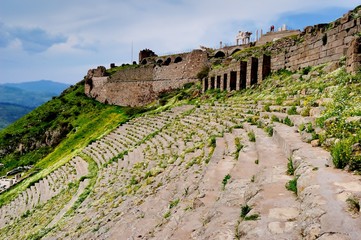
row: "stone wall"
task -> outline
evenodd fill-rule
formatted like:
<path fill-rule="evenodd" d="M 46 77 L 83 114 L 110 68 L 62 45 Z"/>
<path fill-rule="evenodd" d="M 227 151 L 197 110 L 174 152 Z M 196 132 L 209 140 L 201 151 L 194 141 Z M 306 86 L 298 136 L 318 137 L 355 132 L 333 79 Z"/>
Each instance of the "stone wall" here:
<path fill-rule="evenodd" d="M 348 50 L 356 47 L 351 43 L 357 38 L 357 34 L 361 32 L 361 10 L 354 9 L 356 10 L 351 11 L 335 21 L 329 24 L 321 24 L 310 27 L 306 27 L 299 37 L 294 39 L 294 42 L 290 45 L 289 41 L 284 48 L 285 40 L 280 40 L 278 49 L 274 47 L 271 52 L 272 58 L 272 71 L 284 68 L 291 70 L 297 70 L 309 66 L 313 66 L 330 62 L 338 63 L 343 56 L 350 60 L 350 54 L 355 55 L 355 50 Z M 349 69 L 350 73 L 356 71 L 356 69 Z"/>
<path fill-rule="evenodd" d="M 100 76 L 88 75 L 86 78 L 85 93 L 89 96 L 101 102 L 111 104 L 125 106 L 140 106 L 151 102 L 155 100 L 161 92 L 182 87 L 186 83 L 198 81 L 197 75 L 208 62 L 207 53 L 200 50 L 191 51 L 193 52 L 169 56 L 143 58 L 144 65 L 140 65 L 139 67 L 120 70 L 110 76 Z M 88 71 L 92 73 L 96 71 Z"/>
<path fill-rule="evenodd" d="M 360 71 L 361 53 L 361 40 L 359 36 L 361 32 L 361 8 L 358 7 L 354 10 L 349 12 L 342 17 L 329 24 L 323 24 L 307 27 L 300 34 L 280 39 L 272 43 L 261 46 L 254 47 L 254 51 L 245 51 L 244 55 L 237 56 L 241 59 L 234 63 L 234 62 L 221 69 L 211 70 L 209 78 L 203 80 L 203 91 L 215 88 L 219 88 L 222 90 L 233 90 L 231 87 L 231 79 L 226 77 L 233 71 L 237 71 L 237 81 L 236 90 L 259 83 L 272 71 L 283 69 L 294 71 L 301 69 L 308 66 L 314 66 L 326 63 L 332 63 L 337 66 L 342 58 L 346 58 L 346 68 L 348 72 L 353 73 Z M 215 82 L 218 78 L 226 79 L 226 84 L 222 84 L 218 86 Z M 241 79 L 246 79 L 246 84 L 243 84 Z M 251 52 L 254 56 L 248 56 Z"/>
<path fill-rule="evenodd" d="M 238 46 L 229 46 L 215 51 L 197 50 L 187 53 L 163 56 L 159 56 L 147 49 L 140 52 L 140 66 L 119 71 L 110 76 L 106 76 L 105 67 L 89 70 L 86 79 L 85 93 L 101 102 L 119 105 L 140 106 L 155 100 L 161 92 L 180 87 L 185 83 L 197 81 L 197 75 L 205 66 L 210 65 L 212 61 L 222 59 L 224 67 L 210 71 L 209 77 L 202 80 L 203 91 L 216 88 L 223 90 L 239 90 L 261 82 L 273 71 L 284 69 L 294 71 L 309 66 L 313 66 L 332 62 L 336 67 L 342 58 L 346 58 L 346 68 L 348 72 L 354 73 L 360 70 L 361 54 L 361 41 L 359 36 L 361 32 L 361 7 L 357 7 L 332 23 L 328 24 L 319 24 L 314 26 L 306 27 L 303 32 L 292 31 L 284 32 L 286 37 L 273 42 L 275 36 L 272 32 L 269 38 L 264 38 L 263 43 L 254 43 Z M 237 58 L 232 60 L 231 55 L 238 51 Z"/>

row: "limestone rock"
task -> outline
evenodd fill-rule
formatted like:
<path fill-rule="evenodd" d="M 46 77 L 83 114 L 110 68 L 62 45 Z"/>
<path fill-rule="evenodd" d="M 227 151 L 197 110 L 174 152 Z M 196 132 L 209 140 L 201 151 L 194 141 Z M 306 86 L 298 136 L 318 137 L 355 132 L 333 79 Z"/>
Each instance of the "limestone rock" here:
<path fill-rule="evenodd" d="M 311 141 L 311 146 L 313 147 L 317 147 L 321 144 L 320 143 L 319 139 L 316 139 Z"/>

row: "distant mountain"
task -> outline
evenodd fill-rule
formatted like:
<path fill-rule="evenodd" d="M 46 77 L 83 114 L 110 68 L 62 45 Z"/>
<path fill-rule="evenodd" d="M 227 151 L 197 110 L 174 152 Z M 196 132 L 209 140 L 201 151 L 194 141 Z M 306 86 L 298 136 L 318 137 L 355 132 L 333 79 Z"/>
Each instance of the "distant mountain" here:
<path fill-rule="evenodd" d="M 0 130 L 6 126 L 19 118 L 33 109 L 41 105 L 51 99 L 52 97 L 60 95 L 60 93 L 70 86 L 69 85 L 48 80 L 42 80 L 38 81 L 19 83 L 12 83 L 0 84 Z"/>
<path fill-rule="evenodd" d="M 6 103 L 1 103 L 0 101 L 0 129 L 4 128 L 11 123 L 15 121 L 26 114 L 30 112 L 33 108 L 23 106 L 14 104 Z"/>
<path fill-rule="evenodd" d="M 58 95 L 65 89 L 70 86 L 68 84 L 60 83 L 49 80 L 41 80 L 37 81 L 28 82 L 20 83 L 7 83 L 2 85 L 4 86 L 11 87 L 33 92 L 44 93 L 49 95 L 54 94 L 54 97 Z"/>

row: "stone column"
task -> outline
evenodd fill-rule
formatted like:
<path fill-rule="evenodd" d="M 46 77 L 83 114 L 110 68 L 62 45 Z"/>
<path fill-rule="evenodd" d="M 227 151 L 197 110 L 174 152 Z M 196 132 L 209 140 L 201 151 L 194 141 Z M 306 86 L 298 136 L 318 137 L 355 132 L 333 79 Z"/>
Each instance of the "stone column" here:
<path fill-rule="evenodd" d="M 246 80 L 246 86 L 247 88 L 251 86 L 251 76 L 252 62 L 250 59 L 248 62 L 247 60 L 247 65 Z"/>
<path fill-rule="evenodd" d="M 236 91 L 238 91 L 242 88 L 240 87 L 241 85 L 240 71 L 236 71 Z"/>
<path fill-rule="evenodd" d="M 253 57 L 252 56 L 249 62 L 250 68 L 249 74 L 250 72 L 249 77 L 249 84 L 252 85 L 257 84 L 258 74 L 258 59 Z"/>
<path fill-rule="evenodd" d="M 231 90 L 231 74 L 229 73 L 225 73 L 225 76 L 227 76 L 226 79 L 226 85 L 227 85 L 226 89 L 229 93 Z"/>
<path fill-rule="evenodd" d="M 222 73 L 220 76 L 220 90 L 223 91 L 224 89 L 224 76 Z"/>
<path fill-rule="evenodd" d="M 210 81 L 211 83 L 211 89 L 215 89 L 215 77 L 211 77 Z"/>
<path fill-rule="evenodd" d="M 210 90 L 211 88 L 211 78 L 208 78 L 208 88 L 206 89 Z"/>

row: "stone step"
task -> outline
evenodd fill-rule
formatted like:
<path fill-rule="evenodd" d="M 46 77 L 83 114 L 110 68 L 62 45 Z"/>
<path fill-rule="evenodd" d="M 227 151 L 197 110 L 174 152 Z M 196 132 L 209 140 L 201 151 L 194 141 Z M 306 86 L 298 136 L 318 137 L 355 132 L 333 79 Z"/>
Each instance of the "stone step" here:
<path fill-rule="evenodd" d="M 244 124 L 245 130 L 254 132 L 256 136 L 255 144 L 257 153 L 257 167 L 258 171 L 255 175 L 255 189 L 251 190 L 246 199 L 246 204 L 253 208 L 249 214 L 258 214 L 259 218 L 255 222 L 251 221 L 242 221 L 238 227 L 239 234 L 248 239 L 298 239 L 302 238 L 298 233 L 297 228 L 301 223 L 297 221 L 300 211 L 299 205 L 294 194 L 286 189 L 285 186 L 292 177 L 286 174 L 288 161 L 281 148 L 274 142 L 272 138 L 267 136 L 263 130 L 248 124 Z"/>
<path fill-rule="evenodd" d="M 261 118 L 266 118 L 266 117 L 271 120 L 273 116 L 277 117 L 278 119 L 283 120 L 287 117 L 289 118 L 296 127 L 300 126 L 302 124 L 312 123 L 312 125 L 315 125 L 315 117 L 305 117 L 298 115 L 288 115 L 287 113 L 271 112 L 261 112 L 260 115 Z"/>
<path fill-rule="evenodd" d="M 74 204 L 75 202 L 84 191 L 86 187 L 89 183 L 89 179 L 85 179 L 85 180 L 80 182 L 79 186 L 76 193 L 73 196 L 70 201 L 66 203 L 66 204 L 47 226 L 49 228 L 53 228 L 55 225 L 64 215 Z"/>
<path fill-rule="evenodd" d="M 358 239 L 361 234 L 360 226 L 361 222 L 360 218 L 354 218 L 351 213 L 346 211 L 347 207 L 346 201 L 349 196 L 356 195 L 361 196 L 361 180 L 360 176 L 356 176 L 329 166 L 332 166 L 330 154 L 326 151 L 320 148 L 314 148 L 309 144 L 302 142 L 299 135 L 293 129 L 281 124 L 275 124 L 273 138 L 283 150 L 286 156 L 292 159 L 295 169 L 295 175 L 298 176 L 297 184 L 298 196 L 303 210 L 300 214 L 298 221 L 303 223 L 299 225 L 299 230 L 304 237 L 310 239 L 314 239 L 321 236 L 325 239 L 331 237 L 337 239 Z"/>

